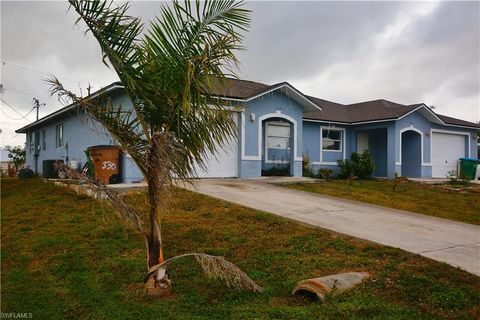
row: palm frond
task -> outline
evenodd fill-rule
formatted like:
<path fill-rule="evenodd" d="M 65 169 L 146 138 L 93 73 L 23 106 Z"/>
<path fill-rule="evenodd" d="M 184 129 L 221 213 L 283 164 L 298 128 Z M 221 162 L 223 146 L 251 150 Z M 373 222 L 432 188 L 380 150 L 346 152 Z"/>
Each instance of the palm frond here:
<path fill-rule="evenodd" d="M 205 169 L 205 155 L 214 154 L 236 135 L 236 125 L 229 110 L 223 107 L 215 94 L 214 88 L 227 76 L 235 76 L 234 68 L 238 62 L 234 52 L 241 49 L 242 32 L 248 28 L 250 22 L 249 11 L 242 8 L 243 3 L 234 0 L 174 1 L 172 6 L 162 5 L 161 16 L 152 22 L 147 33 L 142 35 L 143 25 L 139 19 L 128 15 L 128 3 L 117 5 L 113 1 L 107 2 L 95 0 L 69 0 L 70 4 L 85 23 L 100 45 L 103 55 L 103 62 L 114 69 L 123 84 L 133 106 L 114 106 L 107 96 L 89 97 L 79 97 L 67 89 L 55 78 L 47 80 L 51 86 L 51 92 L 85 110 L 93 120 L 103 125 L 117 142 L 129 153 L 148 182 L 150 210 L 150 234 L 145 237 L 148 253 L 148 266 L 157 277 L 154 283 L 162 282 L 158 277 L 166 277 L 165 267 L 168 263 L 184 256 L 194 256 L 207 276 L 220 278 L 232 287 L 260 292 L 260 288 L 244 273 L 233 264 L 222 258 L 197 253 L 179 256 L 163 261 L 159 212 L 167 201 L 173 178 L 188 181 L 195 173 L 195 164 Z M 116 195 L 99 185 L 98 187 L 114 201 L 118 198 L 117 209 L 125 220 L 137 225 L 135 213 Z"/>
<path fill-rule="evenodd" d="M 225 282 L 228 287 L 234 288 L 240 290 L 246 290 L 259 293 L 262 292 L 262 288 L 255 283 L 252 279 L 234 264 L 226 260 L 222 257 L 199 253 L 190 253 L 186 254 L 180 255 L 167 259 L 162 263 L 155 266 L 150 269 L 144 281 L 146 282 L 149 277 L 154 276 L 157 272 L 160 278 L 163 276 L 166 266 L 179 259 L 189 257 L 193 257 L 200 265 L 204 274 L 209 278 L 214 279 L 219 279 Z"/>
<path fill-rule="evenodd" d="M 143 51 L 139 45 L 139 37 L 143 29 L 143 25 L 139 18 L 130 16 L 127 13 L 129 6 L 128 2 L 118 6 L 112 1 L 86 0 L 69 0 L 70 5 L 80 16 L 78 20 L 82 19 L 86 24 L 88 28 L 86 32 L 90 31 L 97 40 L 103 53 L 103 62 L 108 66 L 107 60 L 115 71 L 124 85 L 127 94 L 133 102 L 137 102 L 136 95 L 139 75 L 142 71 L 142 61 Z M 142 126 L 145 135 L 148 139 L 149 131 L 147 126 L 142 116 L 142 109 L 137 104 L 133 103 L 133 107 L 136 111 L 138 120 Z"/>
<path fill-rule="evenodd" d="M 67 166 L 62 165 L 60 169 L 64 171 L 67 174 L 68 178 L 76 180 L 93 188 L 96 192 L 109 201 L 116 210 L 114 210 L 118 217 L 128 225 L 137 231 L 144 237 L 146 237 L 144 229 L 144 223 L 140 215 L 136 211 L 136 210 L 127 204 L 122 194 L 116 190 L 108 187 L 98 180 L 89 177 Z"/>

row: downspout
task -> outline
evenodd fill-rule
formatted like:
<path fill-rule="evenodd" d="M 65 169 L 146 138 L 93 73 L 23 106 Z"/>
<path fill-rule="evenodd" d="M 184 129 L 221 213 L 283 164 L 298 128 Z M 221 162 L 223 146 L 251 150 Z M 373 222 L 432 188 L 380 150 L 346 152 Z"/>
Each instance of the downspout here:
<path fill-rule="evenodd" d="M 40 145 L 39 144 L 39 133 L 38 128 L 35 132 L 34 137 L 34 150 L 35 168 L 35 175 L 39 174 L 38 173 L 38 167 L 39 149 Z"/>

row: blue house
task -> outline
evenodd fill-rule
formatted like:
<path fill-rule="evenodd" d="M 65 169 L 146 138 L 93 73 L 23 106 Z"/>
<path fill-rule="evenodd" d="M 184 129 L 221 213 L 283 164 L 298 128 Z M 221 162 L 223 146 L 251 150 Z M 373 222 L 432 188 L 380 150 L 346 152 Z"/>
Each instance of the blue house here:
<path fill-rule="evenodd" d="M 458 159 L 464 157 L 475 157 L 477 150 L 477 135 L 480 127 L 473 123 L 437 114 L 424 104 L 404 105 L 385 100 L 377 100 L 345 105 L 305 95 L 287 82 L 270 85 L 250 81 L 229 79 L 226 85 L 216 90 L 219 98 L 229 107 L 238 127 L 237 137 L 232 137 L 227 147 L 207 157 L 207 171 L 197 170 L 199 177 L 221 178 L 234 177 L 255 177 L 268 174 L 275 170 L 284 170 L 288 175 L 302 176 L 302 155 L 308 155 L 311 167 L 315 170 L 326 168 L 338 172 L 337 160 L 349 158 L 352 153 L 369 150 L 375 163 L 374 176 L 393 178 L 396 172 L 407 177 L 443 178 L 452 170 L 457 170 Z M 102 126 L 91 119 L 74 105 L 69 105 L 15 132 L 26 134 L 27 164 L 41 175 L 44 161 L 61 160 L 79 168 L 86 163 L 85 151 L 89 146 L 102 145 L 114 145 L 115 141 Z M 127 153 L 121 156 L 121 177 L 125 183 L 144 179 Z M 108 94 L 116 105 L 131 105 L 120 83 L 114 83 L 91 95 Z"/>

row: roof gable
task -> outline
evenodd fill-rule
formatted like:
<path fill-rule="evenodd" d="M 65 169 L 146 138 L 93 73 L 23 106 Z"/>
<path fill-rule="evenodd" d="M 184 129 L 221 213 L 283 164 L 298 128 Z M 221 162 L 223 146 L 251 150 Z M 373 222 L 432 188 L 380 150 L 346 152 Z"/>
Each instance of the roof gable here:
<path fill-rule="evenodd" d="M 47 115 L 47 116 L 43 117 L 38 120 L 27 125 L 15 131 L 17 133 L 27 133 L 28 129 L 36 126 L 64 114 L 64 113 L 68 112 L 77 108 L 77 103 L 73 103 L 66 106 L 54 112 Z M 123 84 L 120 82 L 114 82 L 106 87 L 98 90 L 86 97 L 88 99 L 92 99 L 102 94 L 123 88 Z"/>
<path fill-rule="evenodd" d="M 345 105 L 338 104 L 324 100 L 323 104 L 320 99 L 315 98 L 323 108 L 323 112 L 312 112 L 304 114 L 304 119 L 308 120 L 332 122 L 338 122 L 348 124 L 356 124 L 368 122 L 389 121 L 400 119 L 414 112 L 418 112 L 429 121 L 435 123 L 443 125 L 451 125 L 472 128 L 480 128 L 480 125 L 470 122 L 450 117 L 437 114 L 423 103 L 408 105 L 404 105 L 383 99 Z"/>
<path fill-rule="evenodd" d="M 217 82 L 213 84 L 213 94 L 221 98 L 229 100 L 234 100 L 246 102 L 251 101 L 265 95 L 275 91 L 279 91 L 288 96 L 303 107 L 305 112 L 319 111 L 322 110 L 321 106 L 287 82 L 283 82 L 271 85 L 267 85 L 251 81 L 240 80 L 228 78 L 221 83 Z"/>

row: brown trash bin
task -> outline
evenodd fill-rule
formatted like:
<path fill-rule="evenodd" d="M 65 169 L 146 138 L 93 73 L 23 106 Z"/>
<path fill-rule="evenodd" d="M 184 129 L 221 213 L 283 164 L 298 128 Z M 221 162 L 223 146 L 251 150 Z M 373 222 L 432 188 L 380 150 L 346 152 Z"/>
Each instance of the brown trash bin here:
<path fill-rule="evenodd" d="M 90 155 L 91 160 L 93 164 L 95 178 L 99 180 L 105 184 L 117 183 L 121 182 L 120 171 L 120 158 L 121 148 L 117 146 L 92 146 L 87 149 Z"/>

